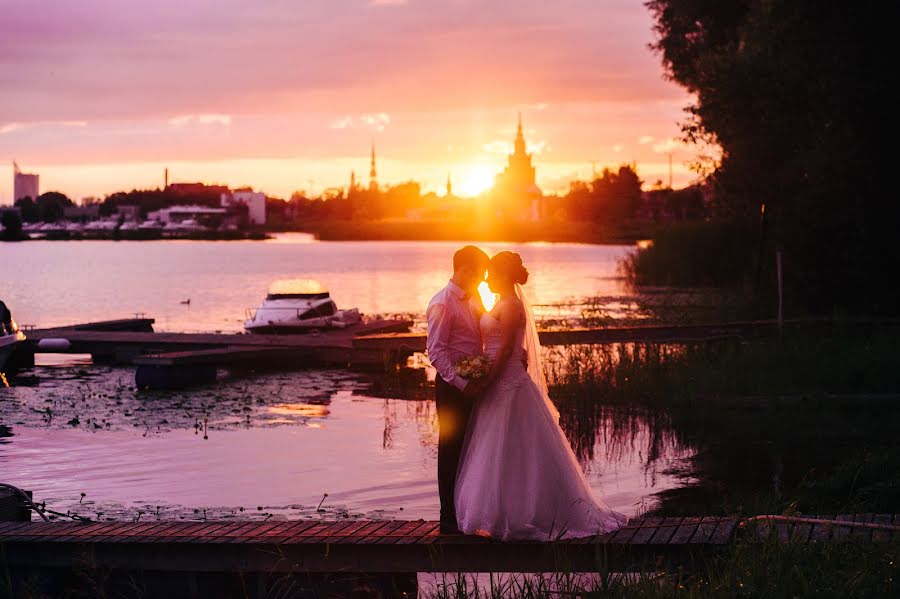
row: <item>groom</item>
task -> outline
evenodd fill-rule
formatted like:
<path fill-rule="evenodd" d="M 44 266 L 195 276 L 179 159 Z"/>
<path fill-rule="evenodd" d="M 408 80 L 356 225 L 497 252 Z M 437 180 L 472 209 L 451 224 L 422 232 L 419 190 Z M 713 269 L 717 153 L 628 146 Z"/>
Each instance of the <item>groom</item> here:
<path fill-rule="evenodd" d="M 458 532 L 454 501 L 456 478 L 465 433 L 474 400 L 485 390 L 479 382 L 466 380 L 455 373 L 454 364 L 460 357 L 481 354 L 483 350 L 479 321 L 484 311 L 478 291 L 479 284 L 484 281 L 489 259 L 486 253 L 474 246 L 465 246 L 453 255 L 453 275 L 447 286 L 437 293 L 429 304 L 426 313 L 428 330 L 427 339 L 428 358 L 436 370 L 435 389 L 439 429 L 438 452 L 438 481 L 440 501 L 440 532 L 445 533 Z"/>

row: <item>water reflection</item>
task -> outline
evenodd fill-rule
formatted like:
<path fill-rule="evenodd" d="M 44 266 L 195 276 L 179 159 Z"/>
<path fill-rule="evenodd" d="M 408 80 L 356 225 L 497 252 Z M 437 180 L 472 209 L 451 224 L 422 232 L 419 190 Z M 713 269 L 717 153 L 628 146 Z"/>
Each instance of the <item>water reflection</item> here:
<path fill-rule="evenodd" d="M 325 418 L 331 413 L 327 406 L 321 404 L 299 403 L 292 404 L 282 404 L 269 407 L 268 412 L 272 414 L 296 416 L 308 418 Z M 291 422 L 289 419 L 284 422 Z"/>
<path fill-rule="evenodd" d="M 79 492 L 87 492 L 91 509 L 124 518 L 158 505 L 168 517 L 194 518 L 203 513 L 225 517 L 264 514 L 280 517 L 315 516 L 324 492 L 328 494 L 325 514 L 436 518 L 437 514 L 436 463 L 437 422 L 430 388 L 423 372 L 399 372 L 385 379 L 340 371 L 274 373 L 238 381 L 223 381 L 207 388 L 174 393 L 145 395 L 128 388 L 127 371 L 95 367 L 87 377 L 76 368 L 57 367 L 51 370 L 38 368 L 39 385 L 3 390 L 9 400 L 0 402 L 0 420 L 12 435 L 0 448 L 0 468 L 8 481 L 31 490 L 57 508 L 81 510 Z M 640 411 L 623 412 L 583 399 L 559 399 L 566 434 L 572 439 L 593 488 L 616 509 L 632 515 L 652 505 L 654 493 L 683 483 L 669 471 L 677 468 L 688 449 L 672 443 L 665 424 Z M 376 397 L 384 389 L 390 397 Z"/>

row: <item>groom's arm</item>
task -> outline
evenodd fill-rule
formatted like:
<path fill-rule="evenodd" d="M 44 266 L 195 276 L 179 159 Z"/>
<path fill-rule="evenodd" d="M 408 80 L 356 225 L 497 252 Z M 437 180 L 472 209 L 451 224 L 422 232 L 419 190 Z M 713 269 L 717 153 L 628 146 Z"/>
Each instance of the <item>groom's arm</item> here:
<path fill-rule="evenodd" d="M 457 375 L 453 364 L 450 359 L 448 347 L 448 340 L 450 332 L 450 324 L 446 306 L 440 303 L 429 306 L 426 313 L 428 330 L 427 335 L 427 351 L 429 360 L 443 380 L 461 391 L 465 390 L 468 380 Z"/>

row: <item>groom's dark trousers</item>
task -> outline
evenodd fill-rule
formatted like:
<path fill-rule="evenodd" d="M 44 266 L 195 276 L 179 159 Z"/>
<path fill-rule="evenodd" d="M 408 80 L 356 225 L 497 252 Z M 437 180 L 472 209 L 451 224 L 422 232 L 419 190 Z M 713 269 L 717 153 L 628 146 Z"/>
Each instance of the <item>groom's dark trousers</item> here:
<path fill-rule="evenodd" d="M 462 451 L 464 438 L 472 407 L 472 400 L 465 397 L 461 391 L 446 382 L 438 375 L 435 380 L 436 403 L 439 425 L 438 454 L 438 480 L 440 503 L 440 524 L 456 529 L 457 524 L 454 501 L 456 478 Z"/>

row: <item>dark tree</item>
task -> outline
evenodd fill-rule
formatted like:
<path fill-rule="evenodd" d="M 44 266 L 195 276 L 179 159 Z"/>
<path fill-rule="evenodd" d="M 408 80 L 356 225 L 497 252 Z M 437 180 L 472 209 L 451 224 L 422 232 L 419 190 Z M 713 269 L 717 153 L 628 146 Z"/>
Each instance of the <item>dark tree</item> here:
<path fill-rule="evenodd" d="M 20 209 L 21 217 L 22 222 L 33 223 L 40 221 L 40 214 L 36 204 L 31 197 L 26 197 L 18 199 L 13 204 Z"/>
<path fill-rule="evenodd" d="M 608 224 L 617 224 L 634 217 L 641 200 L 641 181 L 633 165 L 621 165 L 616 172 L 605 168 L 599 177 L 588 183 L 577 181 L 572 182 L 566 199 L 571 217 L 576 220 L 597 222 Z"/>
<path fill-rule="evenodd" d="M 4 210 L 0 215 L 0 225 L 4 226 L 0 236 L 6 240 L 18 240 L 22 238 L 22 220 L 19 214 L 13 210 Z"/>
<path fill-rule="evenodd" d="M 44 222 L 55 222 L 63 218 L 65 208 L 74 206 L 72 200 L 62 193 L 54 191 L 50 191 L 40 195 L 37 199 L 35 203 L 39 219 Z"/>
<path fill-rule="evenodd" d="M 717 143 L 722 149 L 722 158 L 712 177 L 715 213 L 755 230 L 761 246 L 756 251 L 763 285 L 773 283 L 771 268 L 775 247 L 784 249 L 786 294 L 805 310 L 830 313 L 835 310 L 897 312 L 900 308 L 894 285 L 886 284 L 883 277 L 894 269 L 893 229 L 898 220 L 898 204 L 882 180 L 891 171 L 885 140 L 896 104 L 888 80 L 893 74 L 893 19 L 886 14 L 889 4 L 870 2 L 822 2 L 811 0 L 650 0 L 647 4 L 656 19 L 657 47 L 669 76 L 697 96 L 684 127 L 686 139 Z M 765 204 L 765 222 L 759 217 Z"/>

